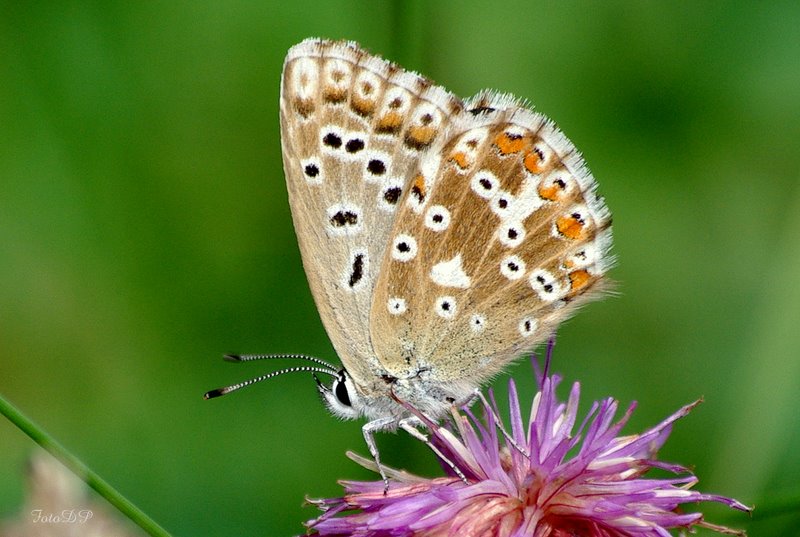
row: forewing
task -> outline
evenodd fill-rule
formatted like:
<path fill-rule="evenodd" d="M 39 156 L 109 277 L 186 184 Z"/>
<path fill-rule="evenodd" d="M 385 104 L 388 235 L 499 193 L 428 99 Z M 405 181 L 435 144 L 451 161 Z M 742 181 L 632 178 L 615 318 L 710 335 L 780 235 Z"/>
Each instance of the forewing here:
<path fill-rule="evenodd" d="M 548 119 L 527 109 L 510 97 L 485 94 L 475 97 L 444 138 L 428 151 L 398 212 L 376 289 L 371 316 L 371 331 L 374 349 L 383 366 L 394 376 L 405 377 L 426 371 L 440 381 L 476 386 L 500 370 L 509 360 L 549 337 L 557 327 L 579 305 L 598 295 L 611 262 L 608 252 L 611 244 L 610 213 L 595 191 L 595 183 L 573 145 Z"/>
<path fill-rule="evenodd" d="M 384 252 L 402 196 L 419 165 L 420 156 L 441 137 L 453 112 L 459 112 L 463 105 L 459 100 L 416 74 L 407 72 L 358 48 L 354 43 L 307 40 L 289 50 L 282 75 L 280 111 L 283 158 L 292 215 L 304 266 L 317 307 L 330 338 L 343 363 L 361 389 L 379 374 L 380 368 L 370 341 L 369 316 L 373 288 L 381 269 Z"/>

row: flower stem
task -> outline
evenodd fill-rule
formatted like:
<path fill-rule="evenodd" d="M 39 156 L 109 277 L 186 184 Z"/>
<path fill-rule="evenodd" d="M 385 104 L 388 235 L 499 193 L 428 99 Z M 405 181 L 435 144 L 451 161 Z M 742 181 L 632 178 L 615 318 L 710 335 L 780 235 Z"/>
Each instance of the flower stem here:
<path fill-rule="evenodd" d="M 68 451 L 51 436 L 0 395 L 0 414 L 4 415 L 15 425 L 58 460 L 128 518 L 153 537 L 170 537 L 170 534 L 109 484 Z"/>

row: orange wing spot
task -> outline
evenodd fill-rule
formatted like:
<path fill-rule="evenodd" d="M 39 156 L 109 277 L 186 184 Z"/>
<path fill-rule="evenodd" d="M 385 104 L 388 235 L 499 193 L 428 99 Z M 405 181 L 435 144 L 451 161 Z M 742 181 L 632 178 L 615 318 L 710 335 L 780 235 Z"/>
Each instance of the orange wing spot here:
<path fill-rule="evenodd" d="M 572 290 L 576 291 L 584 287 L 588 284 L 591 279 L 591 275 L 587 270 L 581 269 L 569 273 L 570 285 Z"/>
<path fill-rule="evenodd" d="M 551 201 L 555 201 L 557 200 L 562 189 L 555 184 L 548 185 L 550 186 L 540 185 L 538 191 L 539 196 L 543 199 Z"/>
<path fill-rule="evenodd" d="M 575 265 L 574 261 L 570 260 L 572 259 L 567 259 L 562 263 L 562 267 L 566 269 L 570 269 L 574 267 Z"/>
<path fill-rule="evenodd" d="M 296 98 L 294 101 L 294 105 L 296 112 L 304 118 L 306 118 L 314 112 L 315 108 L 315 103 L 310 99 L 306 99 Z"/>
<path fill-rule="evenodd" d="M 326 87 L 323 92 L 323 97 L 327 102 L 336 103 L 340 103 L 347 99 L 347 93 L 345 89 L 334 87 Z"/>
<path fill-rule="evenodd" d="M 390 111 L 381 117 L 378 122 L 375 129 L 377 132 L 384 133 L 395 133 L 401 128 L 403 121 L 403 116 L 399 113 L 395 111 Z"/>
<path fill-rule="evenodd" d="M 376 107 L 376 102 L 373 100 L 367 99 L 354 95 L 351 100 L 351 108 L 357 113 L 362 116 L 368 116 L 375 112 L 374 111 Z"/>
<path fill-rule="evenodd" d="M 524 165 L 527 170 L 533 174 L 540 174 L 543 170 L 543 155 L 539 149 L 535 148 L 525 154 L 523 161 Z"/>
<path fill-rule="evenodd" d="M 557 219 L 556 224 L 558 230 L 560 234 L 570 239 L 576 239 L 580 238 L 585 225 L 586 223 L 570 214 L 565 216 L 562 216 Z"/>
<path fill-rule="evenodd" d="M 419 203 L 423 202 L 426 196 L 426 182 L 424 177 L 422 174 L 418 174 L 415 178 L 412 187 L 412 193 L 417 199 Z"/>
<path fill-rule="evenodd" d="M 407 144 L 417 149 L 423 148 L 429 145 L 432 141 L 436 134 L 436 128 L 429 126 L 411 126 L 406 133 L 406 140 Z"/>
<path fill-rule="evenodd" d="M 469 165 L 468 159 L 465 153 L 460 151 L 455 153 L 451 156 L 450 160 L 454 161 L 461 169 L 466 169 Z"/>
<path fill-rule="evenodd" d="M 499 149 L 501 154 L 505 155 L 522 151 L 525 147 L 526 143 L 525 139 L 521 136 L 517 135 L 510 135 L 505 132 L 501 132 L 496 136 L 494 143 Z"/>

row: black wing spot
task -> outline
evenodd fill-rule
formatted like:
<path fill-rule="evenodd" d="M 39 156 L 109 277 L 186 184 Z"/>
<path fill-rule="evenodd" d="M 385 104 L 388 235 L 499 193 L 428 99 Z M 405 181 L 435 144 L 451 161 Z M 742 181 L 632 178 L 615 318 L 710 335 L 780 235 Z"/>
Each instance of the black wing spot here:
<path fill-rule="evenodd" d="M 342 227 L 346 225 L 356 225 L 358 221 L 358 214 L 352 211 L 340 210 L 332 216 L 330 220 L 332 225 L 338 227 Z"/>
<path fill-rule="evenodd" d="M 350 140 L 346 143 L 345 148 L 348 153 L 355 153 L 360 151 L 365 148 L 365 144 L 363 140 L 356 138 Z"/>
<path fill-rule="evenodd" d="M 373 159 L 368 162 L 367 169 L 374 175 L 383 175 L 386 171 L 386 167 L 383 161 L 377 159 Z"/>
<path fill-rule="evenodd" d="M 319 172 L 319 167 L 315 164 L 309 164 L 305 166 L 304 171 L 307 176 L 312 178 L 318 176 Z"/>
<path fill-rule="evenodd" d="M 412 193 L 416 198 L 418 202 L 418 203 L 422 203 L 425 199 L 425 194 L 421 188 L 416 184 L 412 186 Z"/>
<path fill-rule="evenodd" d="M 331 132 L 325 135 L 323 139 L 323 143 L 328 146 L 334 149 L 338 149 L 342 145 L 342 141 L 341 137 L 336 134 Z"/>
<path fill-rule="evenodd" d="M 402 190 L 400 187 L 392 187 L 385 190 L 383 196 L 385 201 L 391 205 L 395 205 L 398 201 L 400 197 Z"/>
<path fill-rule="evenodd" d="M 352 271 L 348 283 L 351 288 L 355 286 L 363 278 L 364 262 L 364 254 L 357 254 L 353 260 Z"/>
<path fill-rule="evenodd" d="M 469 114 L 470 113 L 474 116 L 481 114 L 494 112 L 496 109 L 492 107 L 484 106 L 479 106 L 469 110 Z"/>

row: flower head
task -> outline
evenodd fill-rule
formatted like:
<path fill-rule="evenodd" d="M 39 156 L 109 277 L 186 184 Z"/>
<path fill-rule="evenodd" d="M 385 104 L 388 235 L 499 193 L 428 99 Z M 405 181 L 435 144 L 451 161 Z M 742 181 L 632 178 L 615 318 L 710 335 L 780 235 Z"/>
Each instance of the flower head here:
<path fill-rule="evenodd" d="M 320 535 L 395 536 L 457 536 L 616 537 L 670 536 L 669 529 L 701 526 L 725 533 L 740 533 L 705 522 L 701 512 L 682 512 L 681 505 L 711 500 L 745 512 L 750 509 L 736 500 L 691 490 L 698 480 L 686 467 L 656 461 L 656 453 L 668 438 L 673 422 L 686 415 L 698 402 L 685 406 L 654 427 L 638 435 L 620 436 L 620 432 L 632 413 L 634 404 L 615 422 L 619 402 L 611 398 L 596 402 L 576 429 L 580 385 L 574 382 L 566 403 L 556 399 L 559 376 L 542 376 L 526 428 L 513 380 L 509 382 L 510 433 L 500 423 L 496 406 L 484 401 L 485 419 L 479 420 L 467 409 L 454 414 L 451 429 L 428 422 L 432 442 L 447 460 L 443 466 L 450 476 L 428 479 L 389 469 L 391 486 L 385 493 L 383 481 L 364 482 L 344 481 L 345 497 L 311 501 L 326 512 L 306 525 Z M 662 469 L 668 478 L 644 478 L 651 469 Z M 463 479 L 448 469 L 451 463 L 463 474 Z"/>

